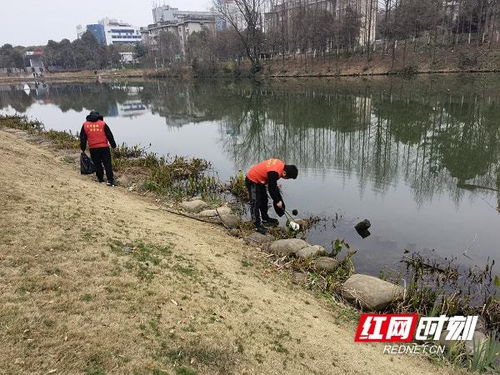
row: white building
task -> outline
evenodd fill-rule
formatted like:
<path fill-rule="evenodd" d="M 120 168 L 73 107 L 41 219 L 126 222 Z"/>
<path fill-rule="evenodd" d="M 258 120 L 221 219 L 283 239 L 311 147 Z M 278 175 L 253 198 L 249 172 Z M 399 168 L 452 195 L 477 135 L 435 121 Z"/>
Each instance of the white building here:
<path fill-rule="evenodd" d="M 173 8 L 168 5 L 164 5 L 162 6 L 158 6 L 152 9 L 154 23 L 171 22 L 179 22 L 188 19 L 211 18 L 215 18 L 216 14 L 212 12 L 196 11 L 182 11 L 177 8 Z"/>
<path fill-rule="evenodd" d="M 139 43 L 141 40 L 141 35 L 139 29 L 125 22 L 113 19 L 105 18 L 94 24 L 89 24 L 84 27 L 80 25 L 77 26 L 77 37 L 80 38 L 86 31 L 90 31 L 96 38 L 100 44 L 108 45 L 117 44 L 130 44 Z"/>
<path fill-rule="evenodd" d="M 42 50 L 35 50 L 33 51 L 26 51 L 25 54 L 25 60 L 28 64 L 29 62 L 29 68 L 30 66 L 32 72 L 37 73 L 42 73 L 45 69 L 44 63 L 43 62 L 43 58 L 44 54 Z"/>
<path fill-rule="evenodd" d="M 105 18 L 101 20 L 100 19 L 99 24 L 103 25 L 104 29 L 104 33 L 107 45 L 116 44 L 130 44 L 139 43 L 141 40 L 141 35 L 139 29 L 125 22 L 107 18 Z"/>
<path fill-rule="evenodd" d="M 138 59 L 136 58 L 135 57 L 135 53 L 133 52 L 119 52 L 120 58 L 120 62 L 123 64 L 131 64 L 138 63 Z"/>
<path fill-rule="evenodd" d="M 215 22 L 213 18 L 211 19 L 187 19 L 177 22 L 165 22 L 153 24 L 141 29 L 142 39 L 145 44 L 153 47 L 157 45 L 158 38 L 161 32 L 172 32 L 179 38 L 182 54 L 185 55 L 187 43 L 189 36 L 195 32 L 206 30 L 213 33 L 215 32 Z"/>
<path fill-rule="evenodd" d="M 218 16 L 212 12 L 190 11 L 184 11 L 165 5 L 152 8 L 153 18 L 155 23 L 141 29 L 142 39 L 145 44 L 154 47 L 157 45 L 158 37 L 162 31 L 171 32 L 178 36 L 182 52 L 184 56 L 186 53 L 186 48 L 188 39 L 191 34 L 205 30 L 214 33 L 216 28 L 216 23 Z"/>

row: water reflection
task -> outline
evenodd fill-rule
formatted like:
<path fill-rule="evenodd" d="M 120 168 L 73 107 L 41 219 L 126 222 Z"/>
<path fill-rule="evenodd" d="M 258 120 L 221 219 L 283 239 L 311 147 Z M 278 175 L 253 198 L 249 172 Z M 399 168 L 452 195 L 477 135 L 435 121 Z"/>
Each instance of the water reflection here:
<path fill-rule="evenodd" d="M 221 120 L 220 133 L 225 152 L 242 168 L 272 155 L 293 161 L 302 167 L 326 171 L 333 168 L 347 175 L 357 173 L 362 191 L 368 181 L 374 182 L 376 189 L 383 193 L 401 179 L 412 188 L 415 200 L 420 204 L 438 194 L 450 194 L 457 203 L 463 196 L 463 189 L 478 189 L 497 192 L 500 187 L 498 158 L 499 154 L 499 125 L 500 112 L 498 90 L 492 88 L 490 92 L 471 78 L 457 84 L 453 90 L 438 82 L 428 81 L 420 82 L 400 80 L 364 83 L 334 81 L 331 87 L 298 87 L 286 83 L 267 86 L 259 86 L 227 84 L 214 87 L 214 83 L 190 85 L 163 83 L 153 88 L 146 86 L 143 92 L 154 91 L 145 100 L 151 108 L 167 118 L 167 124 L 179 125 L 206 120 Z"/>
<path fill-rule="evenodd" d="M 22 114 L 35 102 L 56 104 L 63 112 L 70 110 L 79 111 L 95 109 L 108 116 L 137 117 L 150 111 L 163 117 L 167 126 L 178 127 L 204 121 L 218 121 L 220 137 L 224 151 L 239 169 L 273 155 L 294 162 L 303 168 L 317 170 L 327 174 L 331 168 L 344 175 L 356 174 L 361 192 L 370 181 L 378 192 L 384 193 L 397 182 L 403 181 L 412 188 L 415 201 L 419 204 L 432 200 L 434 195 L 449 194 L 456 203 L 464 196 L 464 190 L 481 190 L 485 193 L 498 193 L 498 210 L 500 206 L 499 124 L 500 114 L 498 83 L 489 76 L 470 78 L 404 81 L 400 79 L 364 81 L 357 80 L 321 82 L 285 82 L 268 85 L 253 85 L 249 83 L 199 82 L 192 84 L 175 81 L 103 85 L 89 84 L 32 85 L 27 96 L 24 85 L 0 86 L 0 109 L 10 106 Z"/>
<path fill-rule="evenodd" d="M 317 229 L 310 234 L 312 242 L 328 246 L 332 238 L 343 237 L 358 249 L 359 271 L 375 273 L 391 260 L 396 264 L 403 249 L 437 248 L 451 254 L 467 253 L 477 262 L 485 264 L 487 257 L 498 257 L 500 192 L 500 169 L 499 158 L 500 80 L 493 75 L 459 77 L 425 77 L 412 80 L 395 79 L 309 80 L 275 82 L 258 85 L 247 82 L 199 81 L 192 83 L 167 80 L 124 84 L 54 84 L 36 87 L 0 86 L 0 110 L 9 108 L 21 113 L 39 114 L 43 123 L 57 117 L 57 123 L 72 122 L 77 131 L 86 111 L 96 109 L 108 117 L 114 117 L 114 130 L 128 143 L 136 142 L 138 133 L 143 144 L 158 143 L 154 150 L 164 153 L 176 152 L 206 158 L 215 162 L 224 177 L 265 158 L 278 157 L 296 164 L 301 168 L 301 178 L 286 186 L 286 193 L 303 213 L 333 216 L 340 210 L 344 218 L 325 230 Z M 362 240 L 352 226 L 366 215 L 372 222 L 371 236 Z M 58 106 L 60 113 L 39 110 L 46 104 Z"/>
<path fill-rule="evenodd" d="M 139 116 L 147 112 L 147 107 L 140 98 L 141 86 L 115 85 L 59 84 L 36 83 L 38 84 L 25 84 L 2 86 L 0 84 L 0 108 L 10 106 L 20 113 L 25 113 L 34 103 L 49 104 L 53 104 L 59 107 L 63 113 L 72 110 L 79 112 L 93 108 L 108 117 L 114 117 Z"/>

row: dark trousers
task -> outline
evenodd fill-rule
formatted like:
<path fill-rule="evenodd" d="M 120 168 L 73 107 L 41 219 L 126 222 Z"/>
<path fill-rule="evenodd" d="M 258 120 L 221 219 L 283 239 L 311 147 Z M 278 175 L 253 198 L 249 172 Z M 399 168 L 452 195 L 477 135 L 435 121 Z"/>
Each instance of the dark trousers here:
<path fill-rule="evenodd" d="M 257 184 L 246 178 L 245 181 L 249 196 L 251 217 L 257 227 L 261 225 L 261 217 L 266 220 L 268 217 L 268 197 L 265 185 L 261 184 Z"/>
<path fill-rule="evenodd" d="M 104 173 L 103 169 L 103 165 L 106 172 L 107 182 L 114 182 L 114 177 L 112 168 L 111 153 L 109 147 L 103 147 L 101 148 L 94 148 L 90 149 L 90 155 L 96 169 L 96 173 L 97 179 L 101 182 L 103 181 L 103 177 Z"/>

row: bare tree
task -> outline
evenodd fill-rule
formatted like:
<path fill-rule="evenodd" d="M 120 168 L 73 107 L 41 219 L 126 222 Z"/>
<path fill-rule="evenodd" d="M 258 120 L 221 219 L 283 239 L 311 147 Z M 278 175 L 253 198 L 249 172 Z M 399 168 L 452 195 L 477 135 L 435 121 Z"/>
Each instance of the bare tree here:
<path fill-rule="evenodd" d="M 432 66 L 438 62 L 438 50 L 467 43 L 478 48 L 486 47 L 491 49 L 500 42 L 500 0 L 212 0 L 216 10 L 228 27 L 212 35 L 197 34 L 181 48 L 187 52 L 188 61 L 209 61 L 216 65 L 217 61 L 246 58 L 251 64 L 251 71 L 255 73 L 261 70 L 262 57 L 281 57 L 281 62 L 285 70 L 287 56 L 295 58 L 297 53 L 306 64 L 315 59 L 337 56 L 337 61 L 345 54 L 365 54 L 368 62 L 381 40 L 381 54 L 392 54 L 392 70 L 399 56 L 402 56 L 402 66 L 406 64 L 407 58 L 412 58 L 410 47 L 416 53 L 427 52 Z M 165 61 L 171 61 L 177 44 L 173 39 L 164 37 L 159 42 L 153 55 Z M 474 65 L 474 55 L 480 55 L 476 50 L 466 51 L 459 47 L 460 54 L 469 60 L 469 65 Z"/>
<path fill-rule="evenodd" d="M 262 15 L 266 0 L 213 0 L 215 9 L 223 18 L 237 33 L 240 38 L 245 50 L 246 54 L 252 65 L 252 72 L 256 73 L 261 70 L 260 55 L 263 42 Z"/>
<path fill-rule="evenodd" d="M 175 33 L 168 31 L 161 31 L 158 37 L 158 49 L 159 57 L 162 61 L 162 65 L 165 66 L 165 62 L 172 63 L 180 60 L 182 50 L 179 38 Z"/>
<path fill-rule="evenodd" d="M 289 52 L 289 31 L 288 8 L 287 0 L 269 0 L 270 11 L 265 14 L 266 32 L 266 39 L 268 51 L 271 51 L 272 54 L 281 54 L 283 64 L 284 64 L 286 52 Z"/>

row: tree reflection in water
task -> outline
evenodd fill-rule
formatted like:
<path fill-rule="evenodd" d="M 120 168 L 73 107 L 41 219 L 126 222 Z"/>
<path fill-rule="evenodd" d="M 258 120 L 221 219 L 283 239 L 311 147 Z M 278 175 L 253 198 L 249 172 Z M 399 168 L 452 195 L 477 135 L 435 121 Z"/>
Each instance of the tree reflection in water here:
<path fill-rule="evenodd" d="M 333 170 L 345 176 L 356 174 L 362 191 L 368 183 L 372 183 L 377 191 L 384 194 L 396 182 L 401 180 L 411 187 L 418 205 L 431 200 L 435 194 L 450 194 L 458 204 L 467 189 L 482 189 L 485 193 L 498 194 L 498 205 L 500 210 L 499 143 L 500 96 L 498 88 L 500 81 L 492 75 L 462 77 L 435 77 L 406 80 L 395 78 L 366 80 L 356 79 L 283 81 L 257 85 L 247 82 L 204 81 L 188 82 L 175 81 L 104 85 L 90 84 L 55 84 L 36 95 L 35 87 L 29 95 L 15 86 L 0 86 L 0 109 L 9 106 L 22 113 L 38 100 L 58 105 L 62 111 L 95 109 L 106 115 L 116 115 L 116 107 L 130 100 L 130 94 L 152 112 L 164 117 L 168 126 L 180 127 L 186 124 L 204 121 L 217 121 L 224 152 L 240 169 L 271 156 L 292 161 L 304 168 L 326 174 Z"/>
<path fill-rule="evenodd" d="M 210 120 L 220 121 L 220 135 L 224 150 L 240 168 L 272 156 L 294 161 L 302 167 L 326 173 L 333 169 L 345 175 L 357 174 L 362 188 L 371 181 L 380 192 L 386 192 L 397 180 L 404 180 L 412 189 L 416 202 L 421 204 L 437 194 L 450 194 L 458 204 L 464 193 L 463 187 L 467 184 L 492 192 L 500 190 L 498 173 L 500 100 L 497 88 L 500 82 L 488 76 L 481 77 L 420 79 L 416 80 L 388 79 L 365 81 L 359 80 L 334 80 L 326 83 L 314 80 L 294 82 L 275 82 L 265 85 L 254 85 L 247 83 L 198 82 L 194 84 L 180 83 L 163 83 L 145 90 L 156 90 L 156 95 L 148 95 L 147 101 L 151 108 L 167 118 L 167 123 L 191 122 Z"/>

